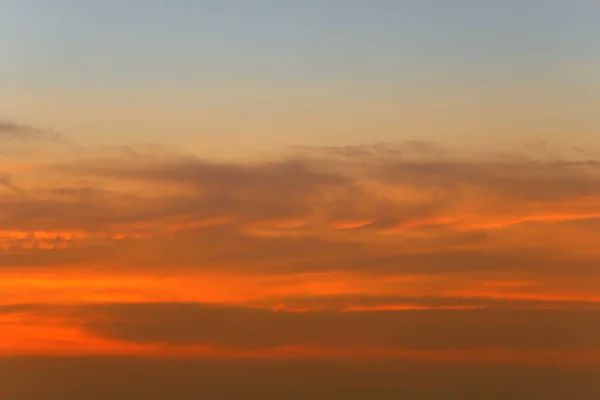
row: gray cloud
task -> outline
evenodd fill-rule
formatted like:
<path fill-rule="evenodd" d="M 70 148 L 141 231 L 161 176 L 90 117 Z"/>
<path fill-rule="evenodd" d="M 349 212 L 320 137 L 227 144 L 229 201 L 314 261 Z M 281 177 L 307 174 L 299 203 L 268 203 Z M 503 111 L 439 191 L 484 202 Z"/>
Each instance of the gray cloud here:
<path fill-rule="evenodd" d="M 487 160 L 439 161 L 432 155 L 443 151 L 431 144 L 413 144 L 402 147 L 402 151 L 385 151 L 385 146 L 377 146 L 372 152 L 342 150 L 347 160 L 328 159 L 321 154 L 341 152 L 335 149 L 279 161 L 247 164 L 209 162 L 192 157 L 163 153 L 154 157 L 151 150 L 117 152 L 110 158 L 94 158 L 56 164 L 42 170 L 61 179 L 60 185 L 49 180 L 0 197 L 0 223 L 4 229 L 27 231 L 83 230 L 92 237 L 72 240 L 67 248 L 47 250 L 36 247 L 22 249 L 16 242 L 0 261 L 3 266 L 54 265 L 111 259 L 127 267 L 157 267 L 202 268 L 215 263 L 228 264 L 222 268 L 246 268 L 250 263 L 255 270 L 305 271 L 358 270 L 376 273 L 439 273 L 495 271 L 523 272 L 545 276 L 572 274 L 594 276 L 596 258 L 558 258 L 558 250 L 548 247 L 540 233 L 562 226 L 580 229 L 582 238 L 594 229 L 593 216 L 586 221 L 568 222 L 547 226 L 535 221 L 520 224 L 528 233 L 527 240 L 519 244 L 503 245 L 502 230 L 474 229 L 463 231 L 437 218 L 452 215 L 463 209 L 486 216 L 502 216 L 519 209 L 526 214 L 540 207 L 553 208 L 600 192 L 600 178 L 595 161 L 559 161 Z M 425 220 L 424 225 L 407 228 L 413 235 L 384 237 L 378 234 L 415 220 Z M 370 221 L 360 228 L 344 230 L 331 229 L 332 224 L 357 220 Z M 230 218 L 217 226 L 198 227 L 194 224 L 217 218 Z M 287 228 L 276 225 L 296 219 L 307 226 Z M 402 197 L 403 190 L 422 192 L 420 198 Z M 181 227 L 168 235 L 164 233 L 174 225 Z M 418 161 L 408 157 L 414 153 L 424 157 Z M 151 189 L 126 189 L 149 184 Z M 269 231 L 264 235 L 254 234 L 253 229 Z M 4 185 L 13 185 L 5 176 Z M 147 237 L 137 237 L 137 233 L 147 233 Z M 125 236 L 116 241 L 111 235 Z"/>
<path fill-rule="evenodd" d="M 441 310 L 420 310 L 345 312 L 321 311 L 298 313 L 247 308 L 206 306 L 195 304 L 160 304 L 128 304 L 94 307 L 86 326 L 90 332 L 104 337 L 133 342 L 184 344 L 210 344 L 252 349 L 299 345 L 337 347 L 423 349 L 543 349 L 600 349 L 600 310 L 533 310 L 529 309 Z"/>
<path fill-rule="evenodd" d="M 16 191 L 20 190 L 13 184 L 12 179 L 10 175 L 6 173 L 0 173 L 0 187 L 3 187 Z"/>
<path fill-rule="evenodd" d="M 464 307 L 511 310 L 512 309 L 554 309 L 577 310 L 600 310 L 600 302 L 513 299 L 503 298 L 494 298 L 478 296 L 473 297 L 443 296 L 390 296 L 353 294 L 349 295 L 298 295 L 279 298 L 275 300 L 269 299 L 251 303 L 258 306 L 267 307 L 275 307 L 282 304 L 289 309 L 301 310 L 306 309 L 316 310 L 373 309 L 397 306 L 409 306 L 437 308 L 457 308 Z"/>
<path fill-rule="evenodd" d="M 481 298 L 477 299 L 446 299 L 431 297 L 396 299 L 423 305 L 467 305 L 488 304 L 490 308 L 451 310 L 445 309 L 343 312 L 330 310 L 305 312 L 272 311 L 268 309 L 186 303 L 104 304 L 71 306 L 44 304 L 5 305 L 0 308 L 0 314 L 26 314 L 71 319 L 95 336 L 135 343 L 158 343 L 174 345 L 212 345 L 243 349 L 264 349 L 285 346 L 312 346 L 332 348 L 427 350 L 477 350 L 502 349 L 513 350 L 596 351 L 600 349 L 600 312 L 599 308 L 537 309 L 531 306 L 565 305 L 572 307 L 575 303 L 561 302 L 508 301 Z M 366 301 L 359 297 L 351 301 Z"/>
<path fill-rule="evenodd" d="M 43 141 L 66 142 L 67 140 L 64 136 L 55 132 L 40 129 L 10 121 L 5 120 L 3 121 L 0 120 L 0 140 L 16 141 L 20 142 Z"/>
<path fill-rule="evenodd" d="M 558 201 L 580 196 L 600 195 L 600 177 L 596 160 L 588 160 L 584 162 L 541 162 L 537 161 L 515 162 L 497 162 L 492 160 L 488 162 L 446 161 L 407 162 L 399 161 L 380 171 L 382 179 L 392 183 L 413 185 L 443 189 L 447 195 L 453 198 L 459 196 L 463 187 L 471 187 L 489 195 L 496 195 L 496 201 L 511 204 L 516 201 Z"/>

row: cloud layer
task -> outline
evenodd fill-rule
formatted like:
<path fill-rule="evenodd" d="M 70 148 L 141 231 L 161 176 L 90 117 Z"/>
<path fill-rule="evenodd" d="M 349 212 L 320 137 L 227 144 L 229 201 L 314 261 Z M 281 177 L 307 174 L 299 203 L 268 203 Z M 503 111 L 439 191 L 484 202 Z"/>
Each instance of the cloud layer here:
<path fill-rule="evenodd" d="M 291 346 L 363 348 L 397 350 L 523 349 L 545 351 L 597 351 L 597 311 L 600 304 L 597 243 L 600 238 L 600 163 L 593 159 L 561 158 L 517 152 L 462 152 L 431 143 L 410 142 L 405 144 L 330 148 L 295 148 L 281 157 L 247 162 L 214 162 L 158 146 L 99 148 L 65 146 L 59 153 L 44 150 L 36 159 L 16 152 L 7 154 L 0 170 L 0 247 L 1 303 L 11 307 L 27 304 L 69 306 L 69 318 L 22 310 L 28 322 L 15 323 L 15 312 L 3 313 L 4 337 L 33 334 L 53 349 L 53 335 L 69 334 L 79 350 L 102 342 L 115 352 L 139 344 L 157 346 L 218 346 L 246 350 Z M 40 131 L 3 122 L 2 137 L 26 141 L 39 140 Z M 532 333 L 544 331 L 544 338 L 532 339 Z M 11 348 L 24 347 L 25 339 Z"/>

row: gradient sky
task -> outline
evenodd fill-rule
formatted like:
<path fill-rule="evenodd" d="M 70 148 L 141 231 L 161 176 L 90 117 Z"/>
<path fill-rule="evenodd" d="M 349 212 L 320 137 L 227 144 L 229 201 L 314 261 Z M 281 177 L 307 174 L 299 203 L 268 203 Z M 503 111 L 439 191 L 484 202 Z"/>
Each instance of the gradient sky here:
<path fill-rule="evenodd" d="M 0 7 L 0 398 L 10 400 L 169 398 L 462 399 L 591 399 L 600 396 L 600 90 L 600 4 L 596 1 L 357 1 L 126 1 L 5 0 Z"/>
<path fill-rule="evenodd" d="M 598 92 L 600 88 L 600 51 L 597 45 L 599 4 L 595 1 L 477 1 L 473 0 L 379 1 L 373 4 L 360 1 L 134 1 L 77 1 L 9 0 L 2 2 L 0 52 L 0 99 L 4 112 L 13 118 L 52 127 L 86 141 L 105 144 L 126 140 L 134 143 L 171 142 L 209 156 L 220 157 L 276 150 L 291 143 L 309 145 L 341 145 L 423 138 L 446 141 L 460 139 L 485 144 L 503 141 L 550 139 L 564 143 L 566 139 L 598 145 Z"/>

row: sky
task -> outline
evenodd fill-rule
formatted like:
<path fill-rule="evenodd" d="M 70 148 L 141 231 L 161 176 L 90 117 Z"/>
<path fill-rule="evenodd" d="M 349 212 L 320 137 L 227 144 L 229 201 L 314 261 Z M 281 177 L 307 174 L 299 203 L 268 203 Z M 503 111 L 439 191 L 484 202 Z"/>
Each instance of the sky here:
<path fill-rule="evenodd" d="M 600 82 L 597 17 L 600 7 L 594 0 L 502 1 L 446 0 L 404 1 L 379 0 L 372 4 L 361 1 L 183 1 L 79 1 L 7 0 L 2 3 L 2 51 L 0 55 L 0 103 L 8 117 L 56 129 L 84 141 L 98 144 L 168 142 L 207 157 L 233 158 L 277 151 L 291 143 L 307 145 L 353 145 L 423 138 L 435 141 L 463 141 L 487 146 L 499 141 L 551 140 L 565 144 L 565 136 L 597 147 L 597 95 Z"/>
<path fill-rule="evenodd" d="M 9 400 L 171 398 L 425 399 L 590 399 L 600 395 L 600 178 L 600 51 L 595 40 L 600 34 L 600 4 L 595 1 L 346 0 L 298 1 L 128 1 L 6 0 L 0 4 L 0 334 L 0 398 Z"/>

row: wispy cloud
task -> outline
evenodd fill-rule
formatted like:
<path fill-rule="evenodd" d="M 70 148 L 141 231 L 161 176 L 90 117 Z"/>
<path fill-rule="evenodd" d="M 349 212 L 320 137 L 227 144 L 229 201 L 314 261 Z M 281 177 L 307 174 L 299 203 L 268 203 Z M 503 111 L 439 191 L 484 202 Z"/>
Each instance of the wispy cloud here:
<path fill-rule="evenodd" d="M 5 140 L 22 142 L 37 141 L 41 141 L 66 142 L 67 140 L 65 136 L 55 132 L 32 127 L 7 120 L 0 120 L 0 140 Z"/>
<path fill-rule="evenodd" d="M 218 162 L 154 147 L 119 147 L 72 152 L 60 159 L 26 160 L 35 167 L 24 171 L 2 171 L 0 185 L 10 189 L 0 193 L 0 267 L 6 296 L 0 298 L 3 303 L 137 303 L 109 309 L 86 309 L 87 332 L 70 327 L 81 340 L 136 341 L 206 344 L 222 338 L 220 345 L 261 346 L 332 346 L 344 332 L 357 332 L 346 345 L 371 347 L 379 343 L 395 349 L 403 343 L 416 350 L 425 345 L 416 339 L 423 333 L 405 333 L 410 318 L 437 320 L 429 348 L 444 340 L 436 332 L 467 326 L 464 337 L 473 337 L 480 329 L 489 348 L 504 343 L 507 348 L 536 347 L 524 339 L 527 331 L 547 329 L 551 321 L 560 321 L 546 347 L 574 344 L 586 317 L 593 321 L 600 297 L 598 293 L 600 170 L 596 159 L 456 151 L 434 143 L 409 142 L 405 144 L 331 148 L 297 148 L 277 159 L 252 162 Z M 245 323 L 261 327 L 248 338 L 231 327 Z M 450 346 L 460 350 L 477 342 L 458 341 Z M 373 331 L 355 329 L 364 318 Z M 586 336 L 581 343 L 591 349 L 598 345 Z M 516 324 L 522 329 L 505 335 L 503 329 Z M 569 318 L 574 318 L 577 329 L 566 331 Z M 328 326 L 332 334 L 320 334 L 317 326 Z M 376 336 L 387 330 L 391 336 Z M 180 325 L 193 324 L 187 331 Z"/>
<path fill-rule="evenodd" d="M 12 179 L 10 175 L 6 173 L 0 173 L 0 187 L 4 187 L 13 190 L 18 191 L 18 188 L 12 183 Z"/>

